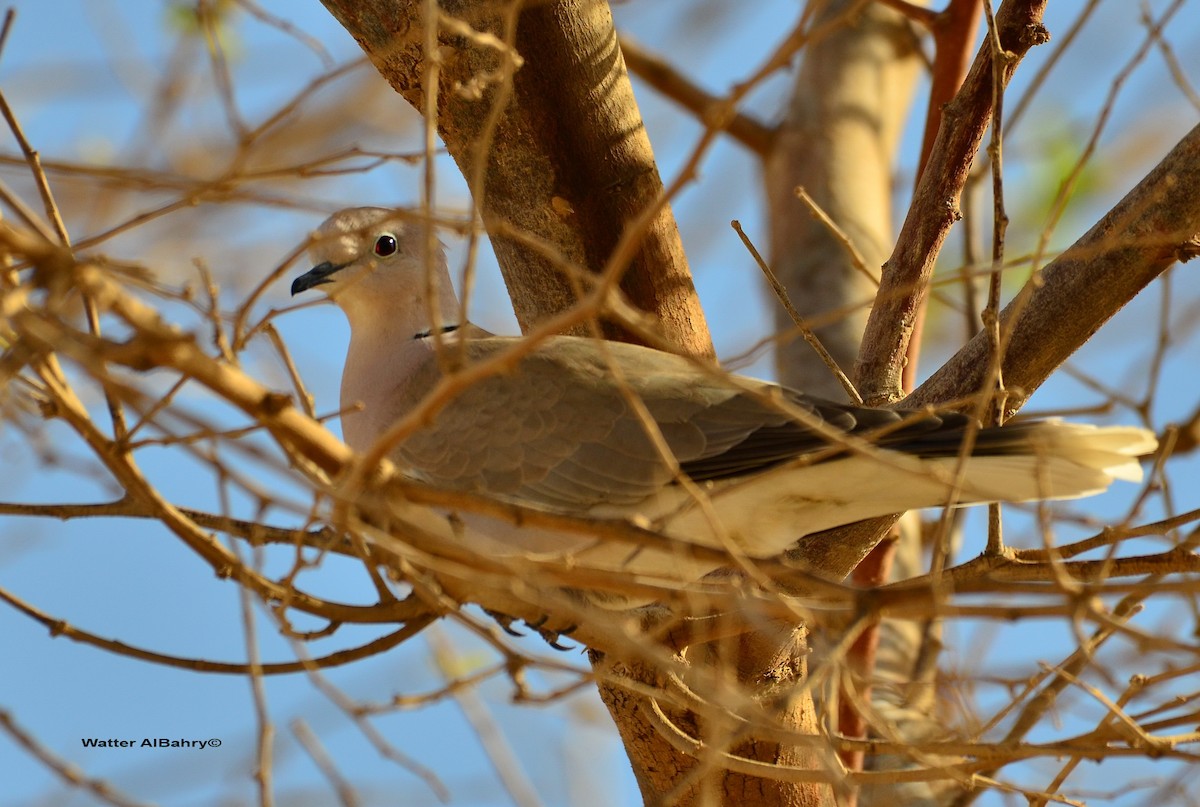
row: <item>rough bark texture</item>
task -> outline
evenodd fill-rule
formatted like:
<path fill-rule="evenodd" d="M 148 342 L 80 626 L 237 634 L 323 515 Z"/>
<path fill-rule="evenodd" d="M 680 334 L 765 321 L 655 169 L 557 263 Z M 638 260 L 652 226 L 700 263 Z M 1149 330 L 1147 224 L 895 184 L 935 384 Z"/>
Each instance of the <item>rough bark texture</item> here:
<path fill-rule="evenodd" d="M 898 13 L 874 4 L 854 21 L 807 47 L 764 173 L 771 229 L 770 252 L 772 266 L 800 314 L 817 322 L 816 335 L 842 368 L 852 369 L 876 284 L 856 268 L 846 248 L 797 196 L 796 187 L 801 186 L 848 236 L 876 277 L 893 244 L 892 176 L 896 150 L 920 64 L 913 33 Z M 846 392 L 808 344 L 795 337 L 783 343 L 775 358 L 781 382 L 833 400 L 846 400 Z M 777 332 L 794 332 L 794 325 L 782 306 L 774 307 Z M 828 5 L 821 16 L 828 19 L 845 14 L 854 1 L 840 0 Z"/>
<path fill-rule="evenodd" d="M 504 48 L 439 27 L 438 132 L 471 185 L 512 294 L 519 320 L 525 328 L 574 304 L 572 288 L 550 253 L 594 273 L 606 268 L 630 223 L 643 219 L 644 237 L 630 252 L 622 287 L 635 304 L 659 317 L 667 334 L 686 351 L 705 356 L 711 349 L 669 208 L 656 208 L 662 187 L 631 91 L 605 2 L 566 0 L 518 6 L 474 0 L 444 0 L 441 10 L 511 45 L 524 61 L 506 91 Z M 1022 317 L 1008 311 L 1005 325 L 1013 331 L 1005 380 L 1029 391 L 1141 287 L 1194 245 L 1199 199 L 1192 193 L 1200 167 L 1194 131 L 1155 173 L 1078 246 L 1045 270 L 1046 285 L 1032 293 Z M 891 399 L 897 388 L 912 317 L 943 239 L 955 218 L 955 204 L 991 114 L 991 53 L 985 46 L 958 98 L 950 105 L 934 154 L 888 268 L 859 360 L 859 380 L 877 400 Z M 676 789 L 696 762 L 670 744 L 646 716 L 647 700 L 622 682 L 662 688 L 661 671 L 615 659 L 597 659 L 601 694 L 613 714 L 647 802 L 671 793 L 683 804 L 698 803 L 711 793 L 723 804 L 827 804 L 833 797 L 829 787 L 783 783 L 718 770 Z M 322 0 L 355 37 L 384 76 L 420 111 L 425 108 L 425 3 L 418 0 Z M 745 636 L 737 650 L 737 679 L 761 699 L 786 690 L 804 677 L 801 637 L 787 628 Z M 829 577 L 844 578 L 873 546 L 888 519 L 807 538 L 789 557 Z M 987 345 L 976 339 L 910 399 L 913 405 L 959 398 L 978 389 Z M 1010 2 L 998 14 L 1001 42 L 1018 55 L 1043 38 L 1040 2 Z M 757 760 L 803 767 L 818 765 L 805 751 L 749 741 L 729 750 Z M 668 711 L 671 720 L 689 736 L 703 740 L 707 728 L 695 714 Z M 817 729 L 810 704 L 800 702 L 786 716 L 788 724 L 810 733 Z M 843 221 L 863 249 L 878 249 L 879 234 L 856 233 L 848 211 Z M 780 254 L 822 248 L 782 240 L 773 247 Z M 832 196 L 821 201 L 834 212 L 858 206 Z M 551 249 L 538 251 L 513 232 L 529 235 Z"/>
<path fill-rule="evenodd" d="M 511 236 L 510 230 L 533 236 L 574 265 L 599 273 L 607 264 L 627 226 L 657 206 L 625 270 L 621 287 L 635 305 L 659 318 L 666 334 L 681 350 L 696 355 L 712 355 L 712 347 L 670 207 L 661 203 L 662 184 L 626 73 L 607 3 L 595 0 L 525 3 L 482 3 L 477 0 L 443 0 L 441 12 L 512 45 L 524 63 L 512 74 L 511 93 L 505 92 L 503 48 L 453 33 L 441 25 L 437 36 L 440 77 L 437 89 L 437 131 L 468 182 L 481 212 L 523 329 L 571 306 L 577 298 L 557 262 Z M 425 2 L 418 0 L 322 0 L 324 4 L 359 43 L 382 75 L 420 112 L 425 112 Z M 606 337 L 629 338 L 622 330 L 606 324 Z"/>
<path fill-rule="evenodd" d="M 646 715 L 647 701 L 619 683 L 627 679 L 668 691 L 672 690 L 661 671 L 638 663 L 606 659 L 596 665 L 598 676 L 613 683 L 600 685 L 601 695 L 613 716 L 623 716 L 616 722 L 647 804 L 695 805 L 700 804 L 753 805 L 757 807 L 815 807 L 832 804 L 832 789 L 824 785 L 787 783 L 721 770 L 718 764 L 699 773 L 696 758 L 676 750 Z M 744 634 L 733 649 L 740 661 L 758 669 L 747 678 L 739 673 L 737 683 L 751 691 L 768 712 L 763 718 L 789 729 L 806 734 L 817 734 L 818 725 L 811 698 L 795 699 L 795 705 L 783 711 L 769 704 L 788 700 L 790 691 L 807 676 L 804 632 L 782 624 L 778 630 Z M 825 765 L 812 750 L 749 738 L 727 746 L 728 753 L 746 758 L 789 767 L 821 770 Z M 708 739 L 714 748 L 725 749 L 719 710 L 714 709 L 715 725 L 693 712 L 661 706 L 672 723 L 691 738 Z M 691 648 L 691 656 L 703 652 L 704 648 Z"/>

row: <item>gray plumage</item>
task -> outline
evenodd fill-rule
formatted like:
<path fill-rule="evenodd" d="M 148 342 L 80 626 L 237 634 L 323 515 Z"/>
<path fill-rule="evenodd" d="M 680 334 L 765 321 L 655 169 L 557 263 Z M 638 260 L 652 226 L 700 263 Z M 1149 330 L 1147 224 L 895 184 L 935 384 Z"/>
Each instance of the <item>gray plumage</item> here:
<path fill-rule="evenodd" d="M 709 546 L 731 546 L 754 558 L 776 555 L 801 535 L 887 513 L 947 503 L 968 421 L 963 415 L 905 413 L 841 405 L 751 379 L 722 377 L 680 356 L 632 345 L 558 335 L 547 339 L 505 371 L 476 381 L 439 409 L 433 419 L 395 447 L 390 455 L 407 474 L 440 487 L 479 493 L 569 514 L 639 519 L 682 541 Z M 427 271 L 425 231 L 385 209 L 359 208 L 340 212 L 321 225 L 311 252 L 316 268 L 294 281 L 293 294 L 319 285 L 347 314 L 352 333 L 342 384 L 342 407 L 363 406 L 343 416 L 343 434 L 352 448 L 365 451 L 393 424 L 412 411 L 444 377 L 435 342 L 472 365 L 506 352 L 517 342 L 462 323 L 439 244 Z M 1155 438 L 1143 429 L 1042 421 L 979 431 L 954 503 L 1066 498 L 1101 492 L 1114 478 L 1141 479 L 1137 456 L 1153 451 Z M 713 564 L 680 563 L 676 553 L 630 552 L 469 516 L 447 539 L 475 541 L 484 551 L 550 552 L 599 566 L 661 576 L 683 584 L 713 569 Z M 701 485 L 721 523 L 715 526 L 682 485 L 628 396 L 640 399 L 683 475 Z M 624 389 L 614 378 L 613 364 L 628 384 Z"/>

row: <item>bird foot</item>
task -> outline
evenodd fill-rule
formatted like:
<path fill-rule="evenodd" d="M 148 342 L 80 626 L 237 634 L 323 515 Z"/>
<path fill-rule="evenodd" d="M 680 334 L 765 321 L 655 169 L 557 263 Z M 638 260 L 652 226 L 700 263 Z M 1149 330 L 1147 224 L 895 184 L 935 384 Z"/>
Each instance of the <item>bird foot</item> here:
<path fill-rule="evenodd" d="M 560 651 L 574 650 L 574 646 L 563 645 L 560 641 L 563 636 L 568 636 L 577 629 L 578 625 L 572 625 L 559 629 L 549 629 L 544 627 L 550 619 L 548 613 L 533 621 L 525 621 L 526 626 L 536 632 L 553 648 Z M 514 628 L 513 624 L 519 620 L 511 616 L 495 611 L 485 609 L 486 613 L 494 619 L 501 628 L 508 634 L 515 637 L 524 637 L 526 634 Z"/>

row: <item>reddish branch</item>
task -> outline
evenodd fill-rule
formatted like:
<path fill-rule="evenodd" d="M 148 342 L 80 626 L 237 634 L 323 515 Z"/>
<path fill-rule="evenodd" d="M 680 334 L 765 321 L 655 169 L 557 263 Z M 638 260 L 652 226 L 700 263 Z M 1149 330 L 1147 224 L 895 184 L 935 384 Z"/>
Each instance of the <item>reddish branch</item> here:
<path fill-rule="evenodd" d="M 845 691 L 847 684 L 843 684 L 838 710 L 838 734 L 851 739 L 867 739 L 870 726 L 868 718 L 855 707 L 855 703 L 869 703 L 880 638 L 881 623 L 877 618 L 863 630 L 846 653 L 847 671 L 852 680 L 849 684 L 855 691 L 855 697 L 848 697 Z M 854 571 L 852 578 L 853 583 L 865 589 L 875 589 L 887 583 L 900 538 L 898 533 L 888 540 L 881 541 Z M 866 757 L 861 749 L 840 751 L 843 762 L 849 771 L 862 771 Z M 851 794 L 848 800 L 853 804 L 858 794 Z"/>
<path fill-rule="evenodd" d="M 945 107 L 959 90 L 966 75 L 982 9 L 981 0 L 950 0 L 945 10 L 933 16 L 930 27 L 934 39 L 935 54 L 920 156 L 916 175 L 918 186 L 932 154 L 936 138 L 941 126 Z M 916 314 L 906 362 L 902 375 L 902 386 L 905 394 L 911 393 L 915 384 L 927 298 L 923 298 Z"/>
<path fill-rule="evenodd" d="M 982 9 L 981 0 L 950 0 L 941 13 L 915 7 L 901 10 L 929 28 L 934 38 L 935 53 L 921 149 L 916 176 L 918 184 L 929 161 L 942 120 L 944 107 L 959 90 L 966 75 Z M 875 621 L 865 629 L 852 645 L 847 655 L 850 674 L 854 676 L 859 693 L 857 698 L 844 697 L 840 699 L 838 725 L 841 735 L 852 738 L 867 738 L 869 729 L 868 718 L 855 708 L 855 703 L 870 702 L 870 682 L 873 677 L 881 634 L 881 622 Z M 893 527 L 893 540 L 881 541 L 855 570 L 852 576 L 853 583 L 864 588 L 874 588 L 887 582 L 900 537 L 896 533 Z M 914 318 L 912 335 L 901 379 L 903 393 L 910 394 L 915 384 L 922 342 L 921 338 L 928 300 L 922 297 Z M 865 757 L 861 751 L 842 751 L 842 759 L 851 771 L 862 770 Z"/>
<path fill-rule="evenodd" d="M 928 163 L 943 117 L 943 108 L 959 90 L 966 76 L 982 10 L 981 0 L 949 0 L 945 9 L 931 17 L 929 28 L 934 40 L 935 53 L 920 156 L 916 175 L 918 182 Z"/>

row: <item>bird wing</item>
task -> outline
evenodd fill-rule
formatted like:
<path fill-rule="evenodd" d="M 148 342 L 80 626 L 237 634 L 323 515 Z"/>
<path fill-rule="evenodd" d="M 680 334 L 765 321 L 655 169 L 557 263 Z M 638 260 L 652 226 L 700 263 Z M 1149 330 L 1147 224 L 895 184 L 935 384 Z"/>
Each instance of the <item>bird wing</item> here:
<path fill-rule="evenodd" d="M 748 475 L 812 452 L 837 448 L 838 443 L 770 402 L 773 395 L 836 431 L 867 437 L 882 432 L 882 444 L 917 453 L 959 443 L 965 418 L 929 416 L 908 420 L 892 411 L 843 406 L 762 382 L 732 383 L 682 357 L 638 346 L 562 336 L 549 339 L 509 369 L 474 382 L 436 413 L 431 422 L 397 447 L 396 458 L 422 479 L 444 487 L 476 491 L 577 512 L 599 505 L 633 506 L 676 479 L 630 397 L 638 398 L 683 472 L 697 482 Z M 488 336 L 467 343 L 471 362 L 487 360 L 513 347 L 518 339 Z M 413 377 L 405 407 L 411 406 L 442 377 L 436 362 L 430 362 Z"/>

